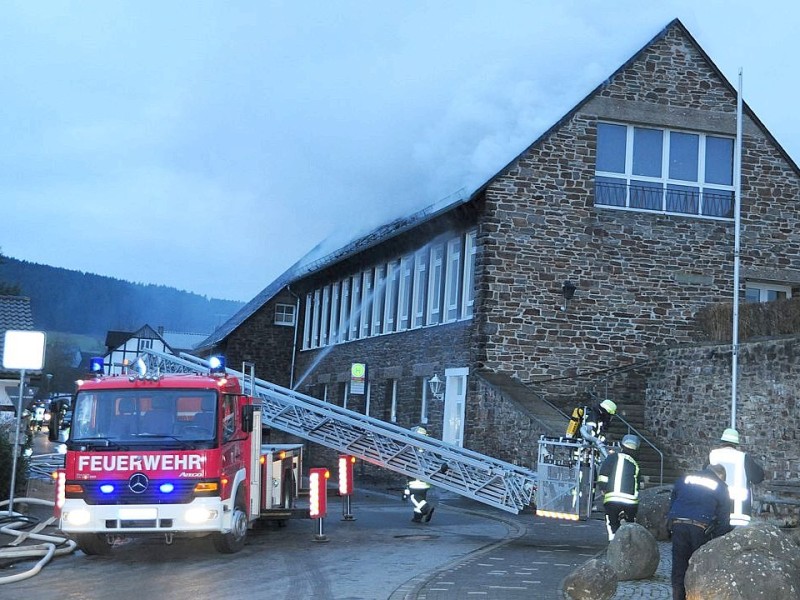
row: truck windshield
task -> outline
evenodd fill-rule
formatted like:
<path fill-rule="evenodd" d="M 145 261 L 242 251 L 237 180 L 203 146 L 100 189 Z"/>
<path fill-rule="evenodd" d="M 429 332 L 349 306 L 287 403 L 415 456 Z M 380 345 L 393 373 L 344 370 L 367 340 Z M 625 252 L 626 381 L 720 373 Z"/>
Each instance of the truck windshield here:
<path fill-rule="evenodd" d="M 94 439 L 103 439 L 110 443 L 123 442 L 128 445 L 138 440 L 143 442 L 162 437 L 173 440 L 206 442 L 214 440 L 217 432 L 216 424 L 217 392 L 202 390 L 152 390 L 82 391 L 78 393 L 73 411 L 71 441 L 90 441 Z"/>

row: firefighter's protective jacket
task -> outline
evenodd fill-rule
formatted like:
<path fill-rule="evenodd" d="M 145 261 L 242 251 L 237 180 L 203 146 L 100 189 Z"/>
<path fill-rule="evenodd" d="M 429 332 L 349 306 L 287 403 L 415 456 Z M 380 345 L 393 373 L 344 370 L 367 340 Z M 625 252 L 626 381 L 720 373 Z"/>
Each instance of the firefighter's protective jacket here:
<path fill-rule="evenodd" d="M 639 467 L 637 461 L 627 453 L 619 451 L 609 454 L 601 465 L 597 481 L 600 487 L 604 492 L 604 504 L 611 502 L 633 505 L 639 503 Z"/>
<path fill-rule="evenodd" d="M 708 468 L 700 472 L 689 474 L 677 480 L 673 488 L 668 519 L 685 519 L 694 521 L 708 527 L 713 536 L 723 535 L 731 530 L 729 511 L 730 502 L 726 484 L 718 478 Z"/>
<path fill-rule="evenodd" d="M 608 455 L 608 451 L 605 446 L 605 431 L 609 425 L 611 420 L 611 415 L 598 405 L 590 407 L 586 407 L 583 414 L 583 421 L 580 430 L 580 435 L 586 442 L 599 449 L 604 458 Z"/>
<path fill-rule="evenodd" d="M 731 503 L 730 521 L 732 525 L 747 525 L 751 519 L 752 499 L 751 484 L 760 483 L 764 478 L 763 470 L 750 455 L 734 447 L 726 445 L 711 451 L 709 457 L 710 464 L 724 466 L 726 473 L 726 483 L 728 487 Z"/>

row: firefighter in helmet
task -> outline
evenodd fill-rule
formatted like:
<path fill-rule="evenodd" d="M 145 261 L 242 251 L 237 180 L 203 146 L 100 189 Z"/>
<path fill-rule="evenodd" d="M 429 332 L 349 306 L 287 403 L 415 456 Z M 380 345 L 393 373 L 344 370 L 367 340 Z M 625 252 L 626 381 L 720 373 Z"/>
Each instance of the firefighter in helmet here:
<path fill-rule="evenodd" d="M 606 399 L 598 404 L 585 408 L 582 418 L 582 422 L 579 431 L 582 438 L 591 445 L 597 448 L 605 458 L 609 453 L 605 447 L 605 433 L 614 414 L 616 414 L 617 408 L 616 404 L 610 399 Z"/>
<path fill-rule="evenodd" d="M 410 498 L 413 508 L 413 513 L 412 522 L 416 523 L 429 522 L 433 515 L 435 508 L 427 499 L 428 490 L 432 487 L 429 483 L 418 479 L 415 479 L 408 482 L 407 487 L 404 492 L 404 499 Z M 421 424 L 411 428 L 411 431 L 420 435 L 427 436 L 427 429 Z M 424 451 L 418 448 L 419 453 Z"/>
<path fill-rule="evenodd" d="M 603 502 L 609 541 L 613 540 L 623 518 L 626 522 L 633 523 L 638 510 L 640 479 L 639 466 L 633 455 L 639 449 L 640 443 L 638 436 L 629 434 L 623 437 L 619 451 L 610 453 L 601 465 L 597 479 L 599 488 L 604 492 Z"/>
<path fill-rule="evenodd" d="M 751 521 L 752 501 L 752 485 L 760 483 L 764 480 L 764 471 L 760 464 L 749 454 L 739 449 L 740 437 L 738 431 L 732 428 L 728 428 L 723 431 L 721 438 L 721 446 L 712 450 L 709 455 L 709 463 L 713 465 L 720 465 L 724 467 L 726 472 L 726 482 L 731 500 L 730 524 L 734 526 L 747 525 Z"/>

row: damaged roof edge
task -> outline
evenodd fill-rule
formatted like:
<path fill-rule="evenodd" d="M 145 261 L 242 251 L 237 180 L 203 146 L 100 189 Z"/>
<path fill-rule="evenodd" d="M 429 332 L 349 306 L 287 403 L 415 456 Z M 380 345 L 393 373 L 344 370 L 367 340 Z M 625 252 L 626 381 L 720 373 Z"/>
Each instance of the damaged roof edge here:
<path fill-rule="evenodd" d="M 455 208 L 472 200 L 477 192 L 466 195 L 462 189 L 408 216 L 398 218 L 375 229 L 354 241 L 322 257 L 309 261 L 315 250 L 309 252 L 265 288 L 228 320 L 196 347 L 196 351 L 202 354 L 210 351 L 229 335 L 253 314 L 278 294 L 282 289 L 303 278 L 402 234 Z"/>

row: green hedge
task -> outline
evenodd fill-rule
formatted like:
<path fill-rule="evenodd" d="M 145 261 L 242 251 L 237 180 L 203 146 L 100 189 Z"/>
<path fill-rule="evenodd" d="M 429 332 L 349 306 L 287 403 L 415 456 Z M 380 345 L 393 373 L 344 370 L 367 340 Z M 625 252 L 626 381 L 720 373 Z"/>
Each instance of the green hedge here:
<path fill-rule="evenodd" d="M 740 303 L 739 308 L 739 341 L 757 338 L 800 334 L 800 296 L 790 299 L 759 303 Z M 700 339 L 717 342 L 732 342 L 732 303 L 711 304 L 697 313 L 696 322 Z"/>
<path fill-rule="evenodd" d="M 9 439 L 9 430 L 14 436 L 13 429 L 5 426 L 0 426 L 0 500 L 8 500 L 10 495 L 10 488 L 13 459 L 13 444 Z M 16 486 L 15 497 L 20 497 L 20 494 L 26 489 L 28 461 L 27 457 L 23 455 L 18 457 L 17 464 Z M 24 432 L 20 431 L 20 439 L 25 439 Z"/>

